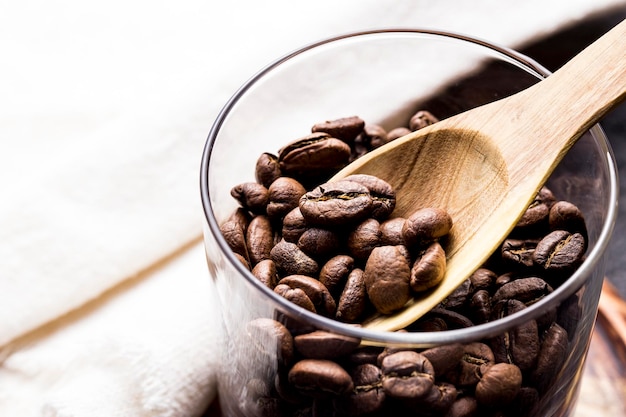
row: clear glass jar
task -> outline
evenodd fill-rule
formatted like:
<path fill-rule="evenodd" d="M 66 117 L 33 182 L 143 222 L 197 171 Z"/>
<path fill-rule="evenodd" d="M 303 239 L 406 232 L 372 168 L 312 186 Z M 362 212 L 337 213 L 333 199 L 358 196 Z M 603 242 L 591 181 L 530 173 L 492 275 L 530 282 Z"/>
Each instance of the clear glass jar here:
<path fill-rule="evenodd" d="M 456 34 L 421 30 L 382 30 L 345 35 L 313 44 L 285 56 L 260 71 L 237 91 L 220 113 L 208 137 L 201 166 L 201 190 L 205 216 L 205 241 L 209 275 L 220 303 L 224 338 L 216 348 L 222 354 L 218 393 L 224 416 L 417 415 L 461 416 L 477 407 L 474 416 L 568 416 L 575 406 L 579 382 L 595 319 L 604 273 L 604 254 L 615 222 L 618 187 L 614 156 L 599 125 L 588 131 L 570 151 L 546 184 L 558 200 L 570 201 L 583 212 L 589 241 L 585 260 L 569 278 L 540 300 L 498 320 L 466 327 L 432 331 L 410 329 L 400 332 L 383 332 L 343 323 L 308 311 L 285 300 L 255 278 L 230 249 L 219 228 L 238 205 L 229 193 L 233 185 L 254 180 L 255 161 L 264 152 L 276 153 L 284 145 L 309 133 L 313 123 L 355 115 L 387 129 L 405 125 L 413 113 L 426 108 L 440 119 L 517 92 L 549 75 L 548 71 L 520 53 Z M 414 394 L 400 394 L 389 386 L 396 370 L 382 371 L 381 358 L 397 350 L 411 351 L 404 361 L 427 357 L 436 370 L 425 382 L 416 377 L 430 370 L 413 368 L 415 382 L 406 383 L 410 376 L 395 382 Z M 510 368 L 487 366 L 497 362 L 509 362 L 521 369 L 522 388 L 513 383 L 508 394 L 501 393 Z M 304 352 L 307 341 L 298 343 L 294 337 L 320 330 L 325 332 L 316 352 Z M 504 346 L 504 355 L 492 360 L 480 349 Z M 461 352 L 450 350 L 438 361 L 432 348 L 461 347 Z M 316 355 L 334 356 L 314 359 L 294 371 L 295 364 Z M 517 352 L 535 351 L 534 358 L 516 358 Z M 421 383 L 428 385 L 428 395 L 417 394 Z M 336 342 L 335 353 L 320 353 Z"/>

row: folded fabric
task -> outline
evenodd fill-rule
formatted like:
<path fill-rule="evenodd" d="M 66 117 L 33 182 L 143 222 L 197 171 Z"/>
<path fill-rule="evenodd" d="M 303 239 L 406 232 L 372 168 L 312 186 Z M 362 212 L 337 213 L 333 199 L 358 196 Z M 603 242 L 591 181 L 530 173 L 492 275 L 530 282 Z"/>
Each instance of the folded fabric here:
<path fill-rule="evenodd" d="M 358 30 L 386 27 L 427 27 L 464 33 L 514 47 L 592 13 L 621 3 L 625 0 L 562 0 L 550 2 L 530 0 L 514 6 L 498 0 L 432 2 L 421 0 L 397 0 L 392 3 L 373 0 L 295 2 L 287 0 L 210 2 L 195 0 L 170 1 L 114 0 L 99 4 L 69 0 L 28 0 L 0 6 L 0 51 L 4 61 L 0 81 L 0 186 L 3 196 L 0 206 L 0 416 L 198 416 L 214 395 L 214 365 L 219 359 L 219 324 L 213 320 L 216 306 L 202 254 L 198 172 L 202 147 L 211 124 L 225 101 L 249 76 L 276 57 L 321 38 Z"/>

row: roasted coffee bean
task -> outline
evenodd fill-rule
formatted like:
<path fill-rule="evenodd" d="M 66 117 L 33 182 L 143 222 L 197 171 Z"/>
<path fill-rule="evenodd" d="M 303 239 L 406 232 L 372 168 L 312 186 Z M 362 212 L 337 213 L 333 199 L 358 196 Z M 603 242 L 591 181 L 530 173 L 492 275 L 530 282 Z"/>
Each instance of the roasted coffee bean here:
<path fill-rule="evenodd" d="M 426 396 L 416 401 L 411 401 L 409 406 L 417 411 L 424 412 L 428 415 L 441 415 L 449 409 L 456 399 L 458 394 L 458 391 L 454 385 L 446 382 L 441 382 L 434 385 Z"/>
<path fill-rule="evenodd" d="M 514 328 L 510 329 L 499 335 L 492 338 L 490 344 L 494 355 L 497 362 L 511 363 L 516 365 L 523 371 L 532 369 L 536 364 L 540 346 L 540 342 L 537 324 L 535 320 L 529 320 Z M 521 311 L 526 308 L 524 303 L 515 299 L 506 299 L 494 305 L 492 309 L 492 320 L 497 320 Z"/>
<path fill-rule="evenodd" d="M 242 207 L 254 213 L 265 213 L 267 205 L 269 201 L 269 190 L 261 184 L 253 182 L 247 182 L 237 185 L 231 189 L 231 196 L 236 200 L 237 200 Z"/>
<path fill-rule="evenodd" d="M 303 290 L 315 306 L 317 312 L 322 315 L 331 317 L 334 316 L 336 309 L 336 303 L 326 287 L 318 280 L 304 275 L 290 275 L 281 279 L 278 284 L 286 285 L 293 289 L 297 288 Z"/>
<path fill-rule="evenodd" d="M 463 396 L 457 398 L 451 405 L 444 417 L 478 417 L 478 404 L 475 398 L 470 396 Z"/>
<path fill-rule="evenodd" d="M 304 394 L 316 398 L 323 398 L 331 396 L 337 396 L 348 393 L 354 389 L 354 385 L 351 376 L 339 365 L 335 362 L 329 360 L 319 359 L 303 359 L 295 364 L 289 372 L 288 379 L 291 384 Z"/>
<path fill-rule="evenodd" d="M 246 240 L 246 230 L 243 229 L 241 224 L 234 220 L 229 220 L 220 225 L 220 230 L 227 244 L 234 253 L 243 257 L 246 263 L 249 258 L 248 250 Z"/>
<path fill-rule="evenodd" d="M 538 277 L 529 277 L 516 279 L 501 286 L 494 294 L 492 298 L 492 303 L 495 304 L 503 300 L 514 299 L 522 302 L 526 305 L 530 305 L 540 300 L 553 291 L 552 287 L 542 279 Z"/>
<path fill-rule="evenodd" d="M 433 242 L 422 252 L 418 256 L 412 267 L 411 272 L 410 285 L 413 292 L 422 292 L 430 289 L 438 285 L 444 278 L 446 267 L 446 256 L 444 250 L 438 242 Z"/>
<path fill-rule="evenodd" d="M 441 303 L 443 307 L 449 310 L 459 311 L 463 311 L 469 304 L 473 291 L 472 284 L 470 279 L 466 279 Z"/>
<path fill-rule="evenodd" d="M 250 264 L 242 255 L 235 253 L 235 256 L 242 265 L 244 265 L 245 268 L 249 270 L 251 269 Z"/>
<path fill-rule="evenodd" d="M 270 257 L 274 262 L 279 272 L 283 275 L 291 275 L 298 274 L 312 276 L 317 276 L 319 269 L 319 264 L 313 259 L 306 254 L 294 243 L 288 242 L 283 239 L 276 244 L 270 251 Z"/>
<path fill-rule="evenodd" d="M 484 290 L 491 291 L 495 284 L 497 278 L 497 274 L 493 271 L 489 269 L 485 268 L 478 268 L 469 278 L 470 284 L 473 291 Z"/>
<path fill-rule="evenodd" d="M 479 324 L 488 322 L 491 316 L 491 301 L 489 293 L 487 290 L 482 289 L 475 292 L 472 296 L 470 303 L 471 318 L 474 323 Z"/>
<path fill-rule="evenodd" d="M 269 193 L 269 199 L 266 211 L 269 217 L 273 219 L 282 219 L 285 215 L 298 206 L 300 198 L 306 193 L 306 190 L 302 184 L 293 178 L 281 177 L 272 182 L 272 183 L 268 189 Z"/>
<path fill-rule="evenodd" d="M 302 289 L 298 288 L 292 288 L 288 285 L 278 283 L 274 288 L 274 292 L 292 303 L 309 311 L 316 313 L 317 311 L 315 306 L 311 300 L 308 296 Z"/>
<path fill-rule="evenodd" d="M 351 116 L 323 122 L 317 123 L 311 129 L 312 133 L 323 132 L 333 137 L 341 140 L 349 144 L 353 142 L 358 135 L 364 130 L 365 123 L 359 116 Z"/>
<path fill-rule="evenodd" d="M 287 241 L 293 243 L 297 243 L 300 237 L 307 229 L 307 225 L 305 220 L 300 211 L 300 207 L 296 207 L 287 213 L 284 218 L 282 224 L 282 238 Z"/>
<path fill-rule="evenodd" d="M 274 245 L 274 234 L 272 225 L 270 219 L 265 215 L 258 215 L 253 218 L 250 223 L 246 234 L 246 238 L 250 262 L 252 266 L 265 259 L 270 259 L 270 253 Z"/>
<path fill-rule="evenodd" d="M 411 130 L 406 127 L 398 127 L 392 129 L 387 133 L 387 137 L 389 142 L 404 136 L 412 132 L 411 131 Z"/>
<path fill-rule="evenodd" d="M 403 307 L 410 298 L 410 270 L 408 261 L 401 251 L 397 246 L 382 246 L 374 249 L 368 259 L 364 271 L 364 279 L 368 296 L 377 311 L 384 314 L 388 314 Z"/>
<path fill-rule="evenodd" d="M 501 246 L 501 255 L 504 262 L 509 266 L 513 268 L 531 268 L 534 266 L 533 255 L 536 247 L 539 241 L 536 239 L 506 239 Z"/>
<path fill-rule="evenodd" d="M 262 154 L 261 154 L 257 160 L 255 168 L 255 180 L 267 188 L 269 188 L 273 181 L 282 176 L 277 156 L 267 152 Z"/>
<path fill-rule="evenodd" d="M 409 125 L 410 130 L 415 131 L 437 122 L 438 120 L 432 113 L 426 110 L 421 110 L 417 112 L 410 118 Z"/>
<path fill-rule="evenodd" d="M 548 217 L 550 209 L 555 200 L 555 199 L 551 191 L 544 186 L 537 194 L 531 203 L 517 223 L 515 227 L 514 233 L 520 233 L 527 235 L 534 233 L 541 233 L 541 231 L 547 231 L 548 227 Z"/>
<path fill-rule="evenodd" d="M 361 416 L 370 415 L 382 409 L 385 403 L 385 393 L 382 387 L 382 372 L 377 366 L 370 364 L 365 364 L 355 367 L 351 374 L 354 386 L 353 392 L 349 396 L 340 398 L 338 409 L 339 415 L 350 416 Z"/>
<path fill-rule="evenodd" d="M 427 358 L 432 365 L 436 376 L 444 375 L 456 366 L 462 358 L 464 354 L 464 346 L 459 343 L 452 343 L 450 344 L 438 346 L 427 349 L 421 352 L 422 355 Z"/>
<path fill-rule="evenodd" d="M 355 350 L 360 345 L 360 340 L 356 338 L 336 334 L 324 331 L 316 331 L 309 333 L 295 336 L 294 343 L 296 349 L 304 358 L 319 359 L 335 359 L 347 355 Z"/>
<path fill-rule="evenodd" d="M 481 342 L 475 342 L 464 345 L 463 356 L 456 366 L 446 374 L 446 378 L 460 388 L 467 387 L 474 387 L 480 379 L 480 377 L 486 369 L 495 364 L 495 357 L 493 352 L 489 346 Z"/>
<path fill-rule="evenodd" d="M 586 240 L 587 236 L 587 231 L 584 216 L 577 206 L 567 201 L 557 201 L 551 208 L 549 214 L 549 225 L 551 230 L 565 230 L 571 233 L 580 233 Z"/>
<path fill-rule="evenodd" d="M 403 236 L 408 245 L 424 245 L 436 240 L 448 234 L 452 226 L 452 219 L 445 210 L 434 208 L 422 208 L 410 215 L 406 220 L 403 230 Z"/>
<path fill-rule="evenodd" d="M 537 363 L 531 374 L 531 379 L 539 391 L 544 391 L 552 382 L 557 373 L 561 368 L 567 356 L 568 346 L 568 335 L 566 330 L 556 323 L 552 323 L 543 336 L 538 357 Z"/>
<path fill-rule="evenodd" d="M 424 317 L 428 319 L 437 318 L 442 319 L 445 323 L 447 329 L 458 329 L 463 328 L 472 327 L 474 324 L 468 317 L 455 311 L 444 308 L 437 307 L 430 310 Z"/>
<path fill-rule="evenodd" d="M 395 191 L 391 185 L 385 181 L 375 176 L 364 174 L 353 174 L 344 178 L 344 180 L 353 181 L 365 186 L 368 190 L 372 198 L 372 209 L 370 215 L 378 220 L 385 219 L 392 213 L 395 208 L 396 202 L 396 195 Z"/>
<path fill-rule="evenodd" d="M 361 135 L 361 140 L 367 145 L 369 149 L 375 149 L 385 144 L 389 141 L 387 133 L 385 129 L 381 126 L 374 124 L 366 124 Z"/>
<path fill-rule="evenodd" d="M 331 226 L 336 226 L 359 222 L 369 215 L 372 209 L 372 198 L 367 188 L 361 184 L 351 181 L 342 180 L 324 184 L 317 187 L 313 190 L 303 195 L 299 203 L 301 212 L 307 222 L 312 225 Z"/>
<path fill-rule="evenodd" d="M 268 318 L 259 318 L 247 323 L 246 330 L 249 337 L 249 342 L 257 351 L 276 358 L 280 366 L 284 367 L 290 365 L 294 357 L 294 342 L 291 334 L 285 326 L 279 322 Z"/>
<path fill-rule="evenodd" d="M 297 244 L 301 250 L 310 256 L 316 259 L 326 259 L 334 254 L 339 250 L 341 243 L 339 235 L 334 231 L 327 229 L 313 227 L 307 229 L 299 238 Z"/>
<path fill-rule="evenodd" d="M 381 235 L 380 239 L 381 245 L 388 245 L 393 246 L 406 244 L 402 232 L 403 227 L 406 220 L 400 217 L 390 219 L 383 221 L 380 225 L 380 229 Z"/>
<path fill-rule="evenodd" d="M 498 363 L 489 367 L 483 372 L 479 382 L 476 386 L 475 393 L 476 398 L 479 403 L 490 407 L 506 405 L 512 401 L 518 394 L 522 384 L 522 372 L 516 365 L 505 363 Z"/>
<path fill-rule="evenodd" d="M 352 323 L 357 322 L 361 318 L 367 307 L 367 294 L 363 274 L 363 270 L 356 268 L 350 272 L 345 286 L 338 300 L 337 312 L 335 318 L 340 321 Z"/>
<path fill-rule="evenodd" d="M 419 319 L 419 320 L 408 327 L 413 331 L 424 332 L 433 332 L 449 330 L 447 324 L 443 318 L 431 316 L 430 316 Z"/>
<path fill-rule="evenodd" d="M 572 234 L 564 230 L 556 230 L 547 235 L 538 243 L 533 255 L 533 262 L 544 270 L 550 272 L 561 275 L 565 273 L 571 272 L 580 265 L 584 256 L 586 246 L 584 237 L 579 233 Z"/>
<path fill-rule="evenodd" d="M 355 366 L 366 364 L 370 364 L 377 365 L 377 361 L 378 357 L 383 350 L 383 348 L 375 346 L 361 346 L 348 356 L 347 361 L 350 365 Z"/>
<path fill-rule="evenodd" d="M 383 375 L 383 380 L 382 385 L 386 395 L 396 398 L 403 399 L 418 399 L 427 395 L 430 391 L 434 384 L 435 376 L 434 369 L 428 360 L 422 355 L 413 351 L 402 351 L 386 356 L 382 361 L 381 368 Z"/>
<path fill-rule="evenodd" d="M 278 275 L 276 267 L 274 262 L 270 259 L 264 259 L 256 264 L 252 269 L 252 274 L 268 288 L 273 289 L 277 285 L 278 279 Z"/>
<path fill-rule="evenodd" d="M 376 219 L 370 218 L 365 220 L 358 225 L 348 234 L 347 245 L 350 254 L 356 259 L 364 262 L 368 258 L 374 248 L 380 245 L 381 236 L 380 225 Z"/>
<path fill-rule="evenodd" d="M 284 175 L 299 178 L 305 181 L 312 177 L 314 179 L 320 181 L 324 181 L 327 174 L 341 168 L 347 164 L 349 160 L 351 152 L 350 146 L 345 142 L 339 139 L 331 137 L 329 134 L 322 132 L 316 132 L 296 140 L 280 149 L 278 153 L 278 159 L 281 171 Z"/>
<path fill-rule="evenodd" d="M 322 267 L 319 274 L 319 279 L 334 296 L 340 294 L 345 285 L 349 275 L 354 268 L 355 263 L 353 257 L 346 255 L 336 255 L 328 260 Z"/>

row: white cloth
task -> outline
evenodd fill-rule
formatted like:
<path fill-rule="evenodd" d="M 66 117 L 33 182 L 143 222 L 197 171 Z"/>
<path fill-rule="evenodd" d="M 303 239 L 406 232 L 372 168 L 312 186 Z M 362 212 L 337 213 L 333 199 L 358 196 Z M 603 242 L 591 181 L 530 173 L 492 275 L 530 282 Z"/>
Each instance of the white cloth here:
<path fill-rule="evenodd" d="M 528 0 L 515 6 L 500 0 L 393 1 L 359 0 L 300 2 L 290 0 L 178 1 L 114 0 L 99 3 L 68 0 L 0 2 L 0 291 L 0 415 L 13 417 L 144 416 L 192 417 L 198 415 L 215 394 L 212 367 L 219 351 L 219 323 L 214 322 L 214 302 L 203 263 L 198 175 L 202 146 L 214 118 L 229 96 L 252 74 L 278 56 L 320 38 L 357 30 L 395 26 L 437 28 L 468 34 L 513 47 L 625 0 Z"/>

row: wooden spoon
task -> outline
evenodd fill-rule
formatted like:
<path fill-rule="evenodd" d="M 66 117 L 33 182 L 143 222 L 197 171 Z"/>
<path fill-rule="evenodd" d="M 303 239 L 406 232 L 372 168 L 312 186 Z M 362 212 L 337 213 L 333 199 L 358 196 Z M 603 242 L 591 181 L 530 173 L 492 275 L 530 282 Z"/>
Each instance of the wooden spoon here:
<path fill-rule="evenodd" d="M 378 316 L 365 323 L 366 328 L 391 331 L 404 328 L 442 301 L 485 261 L 506 237 L 564 155 L 578 139 L 610 110 L 618 105 L 626 96 L 626 19 L 553 74 L 522 92 L 441 121 L 396 140 L 356 160 L 337 174 L 332 180 L 359 173 L 374 175 L 386 180 L 396 189 L 398 203 L 393 216 L 407 216 L 420 207 L 439 207 L 448 210 L 454 223 L 446 244 L 447 272 L 441 284 L 421 297 L 413 300 L 399 312 L 386 316 Z"/>

